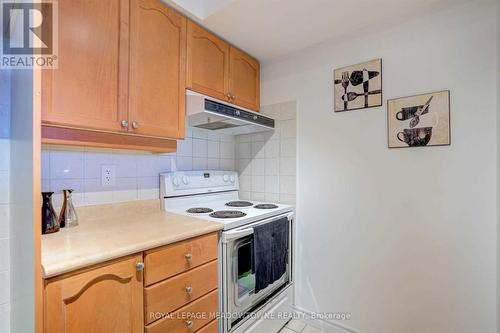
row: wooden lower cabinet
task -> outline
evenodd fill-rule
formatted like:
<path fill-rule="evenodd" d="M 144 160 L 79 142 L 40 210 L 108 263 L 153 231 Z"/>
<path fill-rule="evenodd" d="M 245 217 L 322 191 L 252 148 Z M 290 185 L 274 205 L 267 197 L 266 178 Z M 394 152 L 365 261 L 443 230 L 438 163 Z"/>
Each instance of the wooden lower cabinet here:
<path fill-rule="evenodd" d="M 215 320 L 213 321 L 198 331 L 198 333 L 218 333 L 218 325 L 219 325 L 217 320 Z"/>
<path fill-rule="evenodd" d="M 145 252 L 145 262 L 146 266 L 145 273 L 145 285 L 148 286 L 152 284 L 171 277 L 216 259 L 218 255 L 218 233 L 211 234 L 202 236 L 177 243 L 156 249 L 150 250 Z"/>
<path fill-rule="evenodd" d="M 173 313 L 169 314 L 165 317 L 147 326 L 146 325 L 145 333 L 162 333 L 166 332 L 171 333 L 189 333 L 196 332 L 215 319 L 217 314 L 218 304 L 218 292 L 216 290 L 204 296 Z"/>
<path fill-rule="evenodd" d="M 128 333 L 143 332 L 143 290 L 142 271 L 136 269 L 136 264 L 142 262 L 142 255 L 136 255 L 76 274 L 58 277 L 46 281 L 45 290 L 45 333 Z"/>
<path fill-rule="evenodd" d="M 218 288 L 218 260 L 214 261 L 176 276 L 170 279 L 158 283 L 152 286 L 145 288 L 144 307 L 145 305 L 145 323 L 148 324 L 154 321 L 156 313 L 169 313 Z"/>
<path fill-rule="evenodd" d="M 218 309 L 218 264 L 217 255 L 218 233 L 211 233 L 123 258 L 45 280 L 44 287 L 44 333 L 154 333 L 158 332 L 179 333 L 216 333 L 218 329 L 217 313 Z M 148 285 L 145 278 L 149 273 L 152 282 Z M 190 259 L 185 263 L 187 253 Z"/>

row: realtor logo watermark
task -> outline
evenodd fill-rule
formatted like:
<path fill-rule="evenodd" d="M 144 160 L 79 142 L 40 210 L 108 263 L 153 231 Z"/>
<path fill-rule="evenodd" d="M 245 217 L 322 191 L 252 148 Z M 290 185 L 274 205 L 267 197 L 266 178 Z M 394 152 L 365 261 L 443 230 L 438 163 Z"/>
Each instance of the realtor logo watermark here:
<path fill-rule="evenodd" d="M 30 69 L 36 67 L 52 69 L 57 67 L 58 33 L 57 14 L 57 0 L 0 0 L 1 8 L 1 49 L 0 68 L 7 69 Z"/>

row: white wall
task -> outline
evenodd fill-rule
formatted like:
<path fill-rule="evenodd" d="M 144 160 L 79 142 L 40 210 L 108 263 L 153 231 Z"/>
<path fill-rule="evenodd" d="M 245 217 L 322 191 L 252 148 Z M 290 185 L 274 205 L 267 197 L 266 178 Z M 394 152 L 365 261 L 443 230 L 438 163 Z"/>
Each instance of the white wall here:
<path fill-rule="evenodd" d="M 297 306 L 307 311 L 324 312 L 350 312 L 352 319 L 324 328 L 340 333 L 342 325 L 358 332 L 381 333 L 489 333 L 496 332 L 496 227 L 497 141 L 496 114 L 497 74 L 496 2 L 484 0 L 445 9 L 392 27 L 388 24 L 312 48 L 263 65 L 262 101 L 264 105 L 290 100 L 298 100 L 298 167 L 297 202 L 299 246 L 298 251 Z M 452 145 L 448 147 L 431 147 L 391 150 L 387 148 L 386 103 L 380 108 L 333 114 L 332 69 L 379 57 L 383 58 L 384 99 L 447 89 L 451 90 Z"/>
<path fill-rule="evenodd" d="M 11 172 L 10 183 L 10 218 L 12 222 L 10 226 L 10 242 L 11 312 L 10 316 L 12 333 L 29 333 L 34 332 L 35 324 L 35 312 L 34 305 L 35 285 L 38 281 L 35 275 L 35 249 L 34 238 L 35 230 L 41 230 L 34 225 L 34 204 L 32 200 L 35 186 L 34 170 L 40 166 L 34 165 L 34 155 L 35 143 L 33 130 L 34 126 L 33 103 L 33 71 L 24 70 L 13 70 L 11 74 L 11 119 L 10 138 L 11 144 L 10 167 Z"/>
<path fill-rule="evenodd" d="M 500 309 L 500 265 L 498 261 L 500 258 L 500 190 L 500 169 L 500 101 L 500 5 L 497 0 L 497 24 L 496 28 L 497 34 L 497 68 L 496 75 L 497 73 L 497 310 Z M 497 314 L 497 332 L 500 333 L 500 315 Z"/>
<path fill-rule="evenodd" d="M 45 146 L 42 152 L 42 190 L 55 192 L 53 200 L 55 208 L 61 205 L 62 199 L 61 193 L 62 189 L 71 188 L 75 190 L 73 197 L 74 203 L 78 206 L 137 200 L 159 199 L 159 173 L 178 170 L 202 170 L 206 169 L 225 170 L 235 170 L 235 136 L 222 135 L 211 131 L 193 128 L 186 126 L 186 139 L 178 141 L 178 148 L 176 153 L 166 154 L 155 154 L 104 149 L 76 148 L 70 148 L 62 146 Z M 114 165 L 116 169 L 116 180 L 114 186 L 101 186 L 101 165 Z"/>
<path fill-rule="evenodd" d="M 240 199 L 263 201 L 295 205 L 296 183 L 296 104 L 293 100 L 288 102 L 265 106 L 261 107 L 261 113 L 275 119 L 275 130 L 271 132 L 263 132 L 236 136 L 236 163 L 239 176 L 240 186 Z"/>
<path fill-rule="evenodd" d="M 9 206 L 10 198 L 9 194 L 10 162 L 10 71 L 4 70 L 0 70 L 0 332 L 10 333 L 10 231 Z"/>

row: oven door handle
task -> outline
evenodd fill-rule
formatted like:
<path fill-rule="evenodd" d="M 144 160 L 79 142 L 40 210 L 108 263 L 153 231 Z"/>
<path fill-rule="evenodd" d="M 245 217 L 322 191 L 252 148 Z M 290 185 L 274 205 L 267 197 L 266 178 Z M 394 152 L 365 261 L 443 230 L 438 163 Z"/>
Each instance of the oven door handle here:
<path fill-rule="evenodd" d="M 224 243 L 228 243 L 233 240 L 242 238 L 243 237 L 251 235 L 255 232 L 253 228 L 245 228 L 247 229 L 224 232 L 222 235 L 222 242 Z"/>

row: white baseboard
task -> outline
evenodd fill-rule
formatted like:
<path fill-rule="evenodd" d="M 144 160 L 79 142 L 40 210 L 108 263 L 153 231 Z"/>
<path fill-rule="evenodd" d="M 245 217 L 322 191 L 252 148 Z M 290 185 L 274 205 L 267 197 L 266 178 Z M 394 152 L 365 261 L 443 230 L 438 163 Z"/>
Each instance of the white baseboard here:
<path fill-rule="evenodd" d="M 293 306 L 294 310 L 296 311 L 300 318 L 300 320 L 307 324 L 321 329 L 325 333 L 366 333 L 362 331 L 357 329 L 356 329 L 344 324 L 337 321 L 332 321 L 321 319 L 313 319 L 312 316 L 313 312 L 301 308 L 297 306 Z"/>

